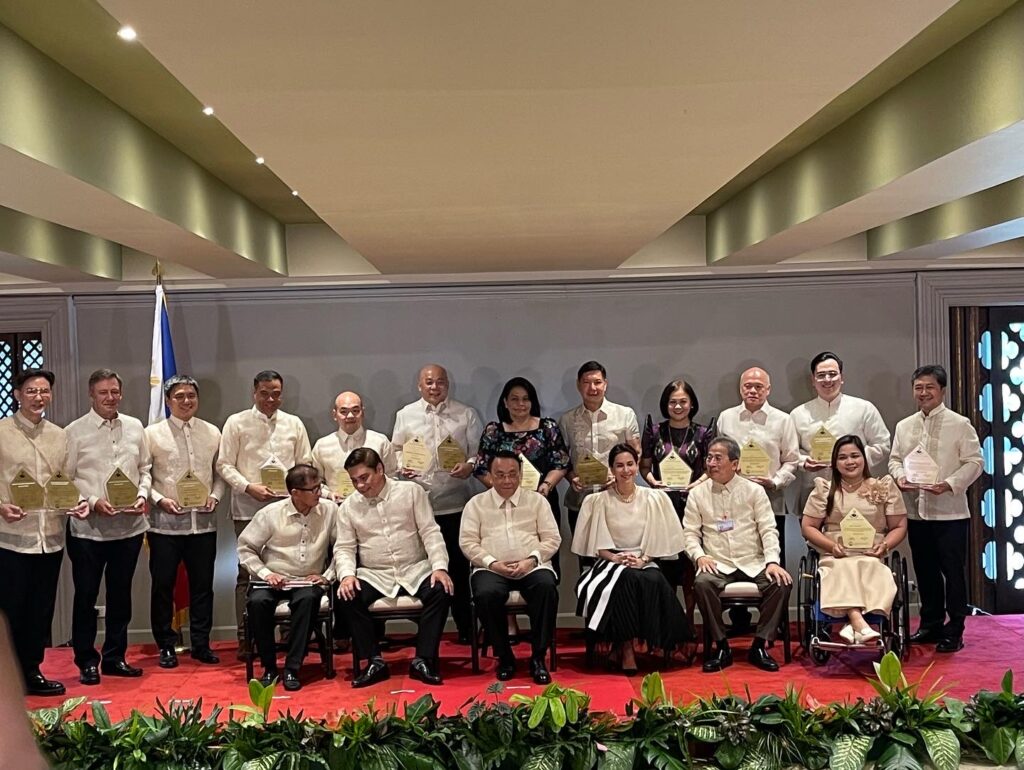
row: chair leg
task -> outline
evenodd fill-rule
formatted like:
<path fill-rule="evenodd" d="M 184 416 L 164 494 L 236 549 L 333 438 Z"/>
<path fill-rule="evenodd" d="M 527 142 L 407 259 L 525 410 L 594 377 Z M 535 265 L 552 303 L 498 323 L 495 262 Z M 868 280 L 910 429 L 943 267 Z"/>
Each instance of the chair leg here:
<path fill-rule="evenodd" d="M 243 627 L 244 641 L 247 649 L 246 660 L 246 681 L 249 682 L 254 678 L 254 662 L 255 646 L 252 640 L 253 638 L 248 612 L 246 608 L 243 613 Z"/>
<path fill-rule="evenodd" d="M 479 627 L 475 602 L 471 601 L 471 636 L 470 640 L 471 652 L 471 667 L 474 674 L 480 673 L 479 656 L 480 652 L 478 648 L 479 640 Z"/>
<path fill-rule="evenodd" d="M 550 671 L 553 672 L 557 671 L 557 653 L 556 634 L 552 632 L 550 648 Z"/>

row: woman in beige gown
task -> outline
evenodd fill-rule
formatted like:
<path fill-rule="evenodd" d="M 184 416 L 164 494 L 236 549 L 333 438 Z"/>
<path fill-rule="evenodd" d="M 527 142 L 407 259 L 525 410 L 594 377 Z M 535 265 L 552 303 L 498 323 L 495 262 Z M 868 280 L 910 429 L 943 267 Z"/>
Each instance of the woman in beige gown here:
<path fill-rule="evenodd" d="M 820 608 L 825 615 L 848 619 L 839 636 L 848 643 L 866 643 L 879 639 L 879 632 L 871 628 L 863 616 L 868 613 L 889 615 L 897 589 L 890 569 L 882 559 L 906 537 L 907 517 L 902 498 L 891 476 L 872 478 L 865 461 L 865 450 L 862 440 L 853 434 L 838 439 L 833 448 L 831 481 L 818 477 L 803 512 L 802 533 L 806 540 L 822 554 L 819 567 L 820 581 Z M 854 510 L 860 513 L 875 530 L 873 547 L 864 551 L 855 551 L 844 546 L 840 522 Z"/>

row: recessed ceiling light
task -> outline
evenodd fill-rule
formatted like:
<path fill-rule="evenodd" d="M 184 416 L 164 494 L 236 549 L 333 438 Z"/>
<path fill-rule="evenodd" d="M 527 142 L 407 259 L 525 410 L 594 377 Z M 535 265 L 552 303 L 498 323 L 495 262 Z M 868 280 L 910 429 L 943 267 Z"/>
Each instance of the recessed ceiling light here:
<path fill-rule="evenodd" d="M 204 115 L 208 116 L 212 116 L 214 113 L 214 108 L 211 106 L 205 106 L 202 111 Z"/>
<path fill-rule="evenodd" d="M 297 190 L 292 190 L 291 195 L 292 193 L 292 196 L 298 197 L 299 194 Z"/>
<path fill-rule="evenodd" d="M 255 161 L 258 165 L 262 165 L 265 163 L 265 159 L 261 156 L 257 156 L 259 157 L 256 157 Z"/>
<path fill-rule="evenodd" d="M 117 32 L 118 37 L 125 41 L 134 41 L 137 37 L 137 33 L 133 27 L 129 25 L 124 25 Z"/>

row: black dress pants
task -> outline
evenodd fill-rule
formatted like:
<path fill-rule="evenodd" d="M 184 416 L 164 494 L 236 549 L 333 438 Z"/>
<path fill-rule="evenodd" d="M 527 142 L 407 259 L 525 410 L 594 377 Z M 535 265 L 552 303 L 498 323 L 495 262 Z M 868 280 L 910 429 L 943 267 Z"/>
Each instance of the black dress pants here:
<path fill-rule="evenodd" d="M 208 649 L 213 615 L 213 583 L 216 554 L 216 532 L 196 534 L 169 535 L 149 532 L 147 536 L 150 548 L 149 563 L 151 578 L 151 624 L 154 638 L 159 648 L 173 648 L 178 640 L 172 625 L 174 590 L 180 563 L 184 563 L 188 579 L 190 644 L 193 650 Z"/>
<path fill-rule="evenodd" d="M 420 584 L 415 595 L 423 604 L 423 610 L 418 622 L 416 656 L 432 662 L 438 655 L 438 651 L 451 599 L 440 583 L 430 586 L 429 575 Z M 380 656 L 380 648 L 373 618 L 369 610 L 371 604 L 385 595 L 362 579 L 361 588 L 352 600 L 339 599 L 351 630 L 354 651 L 357 658 L 366 660 Z"/>
<path fill-rule="evenodd" d="M 941 521 L 908 520 L 908 534 L 920 598 L 920 630 L 940 632 L 944 637 L 954 638 L 962 636 L 968 611 L 967 600 L 966 565 L 969 525 L 968 519 Z"/>
<path fill-rule="evenodd" d="M 128 538 L 108 541 L 97 541 L 71 536 L 67 539 L 67 550 L 72 563 L 74 590 L 72 625 L 72 639 L 75 663 L 80 668 L 100 665 L 101 655 L 96 649 L 97 617 L 96 604 L 101 582 L 105 580 L 106 588 L 105 611 L 105 639 L 102 647 L 102 663 L 111 664 L 124 660 L 128 641 L 127 631 L 132 615 L 132 583 L 143 538 L 142 534 Z"/>
<path fill-rule="evenodd" d="M 509 664 L 514 658 L 507 632 L 505 604 L 511 591 L 519 591 L 527 603 L 526 612 L 530 620 L 532 635 L 532 657 L 543 659 L 550 644 L 555 627 L 558 604 L 558 589 L 554 573 L 546 569 L 538 569 L 520 578 L 511 579 L 486 570 L 479 570 L 472 575 L 472 590 L 478 616 L 499 661 Z"/>
<path fill-rule="evenodd" d="M 26 554 L 0 548 L 0 572 L 3 576 L 4 585 L 0 593 L 0 609 L 7 617 L 10 626 L 14 650 L 24 676 L 38 674 L 50 634 L 63 552 Z"/>
<path fill-rule="evenodd" d="M 449 564 L 447 570 L 456 590 L 451 598 L 451 610 L 459 635 L 468 638 L 471 633 L 471 622 L 470 599 L 465 587 L 469 585 L 470 565 L 459 545 L 459 538 L 462 516 L 461 512 L 435 516 L 447 548 Z"/>
<path fill-rule="evenodd" d="M 284 599 L 288 600 L 291 617 L 291 625 L 284 668 L 297 673 L 307 653 L 310 634 L 321 604 L 321 600 L 328 586 L 310 586 L 288 590 L 279 590 L 268 588 L 253 588 L 248 599 L 248 614 L 257 653 L 265 671 L 276 670 L 276 652 L 274 615 L 278 602 Z"/>

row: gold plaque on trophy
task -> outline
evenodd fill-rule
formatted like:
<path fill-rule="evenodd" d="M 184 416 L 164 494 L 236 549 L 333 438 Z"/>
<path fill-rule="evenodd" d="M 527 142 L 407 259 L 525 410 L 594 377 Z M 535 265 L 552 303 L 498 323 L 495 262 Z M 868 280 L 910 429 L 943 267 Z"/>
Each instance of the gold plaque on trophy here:
<path fill-rule="evenodd" d="M 522 463 L 520 488 L 536 491 L 541 483 L 541 475 L 537 469 L 524 454 L 519 453 L 519 457 Z"/>
<path fill-rule="evenodd" d="M 404 468 L 420 473 L 425 473 L 431 462 L 430 454 L 422 437 L 417 436 L 405 442 L 402 448 L 402 464 Z"/>
<path fill-rule="evenodd" d="M 588 452 L 584 452 L 583 457 L 575 464 L 574 468 L 580 482 L 584 486 L 602 486 L 608 482 L 609 470 L 605 465 L 592 454 Z"/>
<path fill-rule="evenodd" d="M 133 507 L 139 496 L 139 488 L 120 468 L 116 468 L 107 481 L 105 487 L 107 500 L 115 510 L 125 510 Z"/>
<path fill-rule="evenodd" d="M 770 458 L 763 448 L 751 439 L 742 446 L 739 467 L 740 473 L 747 477 L 764 478 L 770 476 Z"/>
<path fill-rule="evenodd" d="M 287 495 L 286 482 L 286 474 L 284 469 L 276 465 L 266 465 L 260 469 L 261 483 L 269 489 L 274 495 L 283 496 Z"/>
<path fill-rule="evenodd" d="M 356 491 L 350 475 L 346 470 L 341 470 L 336 476 L 332 491 L 337 496 L 344 499 Z"/>
<path fill-rule="evenodd" d="M 202 481 L 197 477 L 193 471 L 189 470 L 177 483 L 177 502 L 180 507 L 205 509 L 211 492 Z"/>
<path fill-rule="evenodd" d="M 866 551 L 873 547 L 876 534 L 876 530 L 857 509 L 851 509 L 840 522 L 840 529 L 844 548 L 855 551 Z"/>
<path fill-rule="evenodd" d="M 689 485 L 693 475 L 693 470 L 689 464 L 681 458 L 674 448 L 660 461 L 659 466 L 661 481 L 669 487 L 676 488 L 683 488 Z"/>
<path fill-rule="evenodd" d="M 24 468 L 14 476 L 9 485 L 12 503 L 24 511 L 44 509 L 45 505 L 43 488 Z"/>
<path fill-rule="evenodd" d="M 935 484 L 938 478 L 939 467 L 925 449 L 919 444 L 911 453 L 904 458 L 903 465 L 906 481 L 912 484 L 924 486 Z"/>
<path fill-rule="evenodd" d="M 56 510 L 69 510 L 76 507 L 81 497 L 80 493 L 70 478 L 62 471 L 58 471 L 50 479 L 46 486 L 46 497 L 49 507 Z"/>
<path fill-rule="evenodd" d="M 823 424 L 811 438 L 810 443 L 810 457 L 814 462 L 831 463 L 832 452 L 837 439 Z"/>
<path fill-rule="evenodd" d="M 465 453 L 460 445 L 449 435 L 440 444 L 437 449 L 437 457 L 439 466 L 446 471 L 451 472 L 459 465 L 466 462 L 467 458 Z"/>

